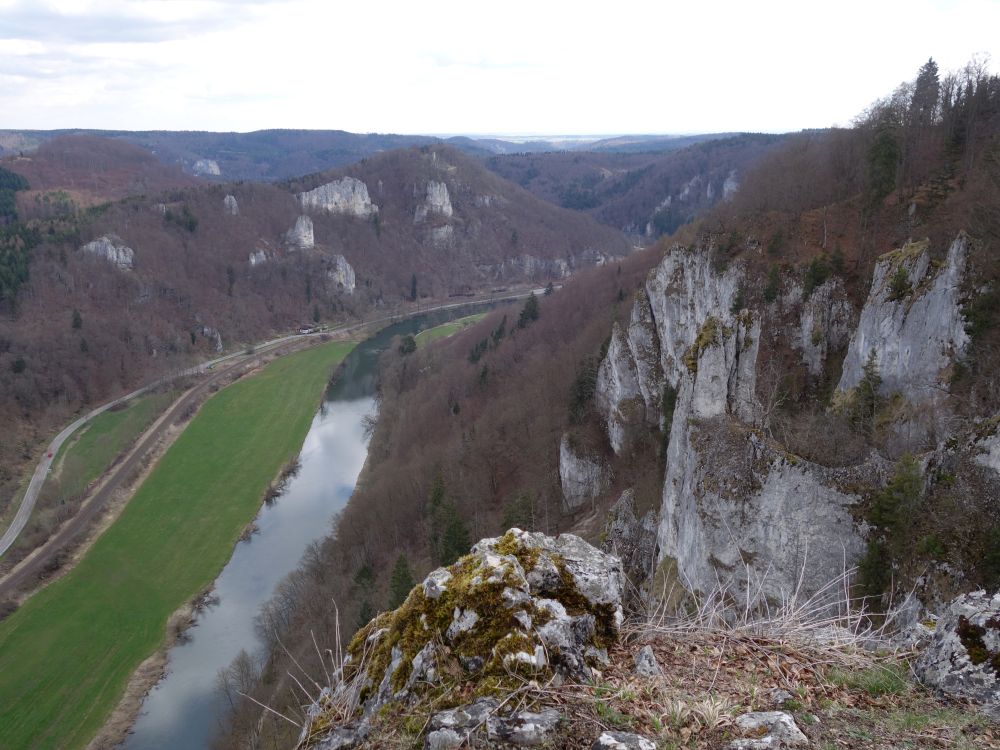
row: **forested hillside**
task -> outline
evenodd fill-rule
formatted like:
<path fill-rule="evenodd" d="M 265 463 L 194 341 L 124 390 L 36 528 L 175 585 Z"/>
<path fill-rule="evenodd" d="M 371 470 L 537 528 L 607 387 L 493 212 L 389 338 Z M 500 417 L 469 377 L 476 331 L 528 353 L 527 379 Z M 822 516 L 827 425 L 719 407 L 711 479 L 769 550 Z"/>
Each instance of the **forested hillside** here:
<path fill-rule="evenodd" d="M 504 155 L 488 158 L 486 164 L 494 172 L 523 186 L 539 197 L 567 208 L 584 211 L 603 223 L 648 240 L 670 234 L 720 202 L 732 199 L 749 168 L 785 138 L 777 135 L 744 134 L 702 142 L 681 140 L 687 147 L 663 152 L 654 149 L 656 141 L 643 141 L 633 144 L 627 138 L 595 143 L 592 151 Z"/>
<path fill-rule="evenodd" d="M 802 134 L 773 147 L 740 179 L 740 189 L 701 220 L 648 250 L 588 272 L 514 315 L 495 314 L 448 340 L 412 353 L 388 353 L 381 383 L 381 410 L 363 479 L 329 539 L 314 548 L 259 619 L 260 633 L 275 645 L 264 664 L 241 658 L 228 685 L 293 715 L 298 704 L 287 676 L 293 656 L 311 664 L 314 638 L 323 645 L 366 621 L 375 611 L 396 606 L 405 583 L 454 558 L 473 540 L 513 525 L 553 532 L 571 527 L 596 541 L 601 537 L 607 508 L 630 488 L 638 515 L 654 510 L 659 584 L 672 581 L 699 592 L 731 577 L 737 602 L 756 575 L 776 601 L 797 581 L 811 591 L 856 564 L 855 588 L 877 612 L 895 605 L 915 585 L 921 606 L 936 607 L 956 593 L 1000 581 L 996 518 L 1000 468 L 995 463 L 1000 386 L 1000 78 L 976 63 L 944 76 L 930 60 L 914 79 L 861 115 L 853 128 Z M 281 737 L 291 728 L 247 701 L 238 704 L 222 747 L 238 746 L 249 733 Z M 876 322 L 889 320 L 893 331 L 880 335 Z"/>
<path fill-rule="evenodd" d="M 341 322 L 438 299 L 522 283 L 547 283 L 580 268 L 614 259 L 630 251 L 625 238 L 585 216 L 551 206 L 485 170 L 478 162 L 444 146 L 391 152 L 347 168 L 278 185 L 258 183 L 181 187 L 154 194 L 137 193 L 136 178 L 151 161 L 128 146 L 76 139 L 69 144 L 51 143 L 27 164 L 18 157 L 6 163 L 11 170 L 24 166 L 27 180 L 11 171 L 1 172 L 6 224 L 0 227 L 0 410 L 8 429 L 0 440 L 0 510 L 12 500 L 24 466 L 48 435 L 80 409 L 100 403 L 164 373 L 310 322 Z M 72 160 L 87 164 L 87 158 L 116 167 L 100 170 L 104 184 L 82 185 Z M 191 180 L 152 161 L 157 168 L 144 174 Z M 132 197 L 93 203 L 94 195 L 120 196 L 123 191 Z M 44 189 L 34 189 L 31 179 L 43 179 Z M 52 156 L 69 152 L 75 156 L 64 161 Z"/>

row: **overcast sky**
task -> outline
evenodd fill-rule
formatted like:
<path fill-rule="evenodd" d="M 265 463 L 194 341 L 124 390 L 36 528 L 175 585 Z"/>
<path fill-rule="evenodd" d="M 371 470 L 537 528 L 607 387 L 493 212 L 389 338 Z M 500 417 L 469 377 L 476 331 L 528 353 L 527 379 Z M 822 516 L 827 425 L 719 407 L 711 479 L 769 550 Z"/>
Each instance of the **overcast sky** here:
<path fill-rule="evenodd" d="M 993 66 L 1000 62 L 1000 0 L 843 0 L 836 2 L 618 0 L 599 4 L 512 0 L 494 3 L 345 0 L 0 0 L 0 128 L 190 129 L 247 131 L 265 128 L 341 129 L 358 132 L 511 134 L 587 134 L 785 131 L 847 123 L 867 104 L 915 75 L 919 66 L 933 55 L 943 71 L 962 67 L 974 53 L 991 53 Z"/>

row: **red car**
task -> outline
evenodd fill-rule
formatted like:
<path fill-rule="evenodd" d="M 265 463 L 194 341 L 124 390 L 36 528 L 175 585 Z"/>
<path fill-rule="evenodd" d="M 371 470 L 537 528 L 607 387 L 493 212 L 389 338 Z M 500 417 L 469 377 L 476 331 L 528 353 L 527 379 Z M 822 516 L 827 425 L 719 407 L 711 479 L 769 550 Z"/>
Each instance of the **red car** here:
<path fill-rule="evenodd" d="M 50 450 L 47 455 L 48 458 L 52 458 L 53 456 L 53 454 Z"/>

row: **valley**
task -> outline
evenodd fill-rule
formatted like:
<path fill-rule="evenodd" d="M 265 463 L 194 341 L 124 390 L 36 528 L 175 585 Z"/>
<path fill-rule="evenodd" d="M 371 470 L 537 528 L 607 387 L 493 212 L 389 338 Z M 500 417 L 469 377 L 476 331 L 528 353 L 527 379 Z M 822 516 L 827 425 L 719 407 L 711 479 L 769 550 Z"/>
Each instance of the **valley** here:
<path fill-rule="evenodd" d="M 102 725 L 108 712 L 117 702 L 131 672 L 163 642 L 166 618 L 214 580 L 244 527 L 257 511 L 264 489 L 296 454 L 309 425 L 317 397 L 336 363 L 346 355 L 350 345 L 334 342 L 277 360 L 257 375 L 234 383 L 211 398 L 151 473 L 120 516 L 67 575 L 39 592 L 0 625 L 0 641 L 5 685 L 17 689 L 2 699 L 9 712 L 17 706 L 17 721 L 4 723 L 2 742 L 9 747 L 58 747 L 85 745 Z M 52 693 L 53 680 L 72 682 L 75 690 Z"/>
<path fill-rule="evenodd" d="M 256 4 L 229 15 L 220 7 L 87 9 L 68 37 L 62 8 L 10 9 L 15 37 L 0 44 L 20 68 L 0 71 L 25 103 L 22 122 L 0 122 L 0 615 L 0 748 L 307 750 L 523 748 L 738 750 L 832 748 L 1000 750 L 1000 76 L 984 55 L 939 63 L 853 28 L 856 52 L 832 69 L 740 16 L 644 8 L 623 36 L 620 13 L 549 18 L 574 58 L 540 35 L 548 8 L 505 8 L 461 40 L 476 12 L 387 14 L 376 39 L 369 18 Z M 24 87 L 26 71 L 68 85 L 47 49 L 68 50 L 69 39 L 92 56 L 80 64 L 77 105 Z M 311 38 L 323 17 L 336 39 L 333 78 L 320 85 Z M 928 43 L 909 32 L 968 7 L 962 1 L 894 19 L 909 44 Z M 141 96 L 149 116 L 118 95 L 147 75 L 177 112 Z M 777 69 L 815 77 L 776 99 Z M 387 123 L 399 132 L 332 130 L 330 123 Z M 114 45 L 91 42 L 117 14 Z M 169 130 L 169 123 L 223 123 L 218 130 Z M 121 56 L 155 48 L 164 54 L 125 66 Z M 208 38 L 230 57 L 204 66 Z M 966 43 L 988 24 L 964 23 Z"/>

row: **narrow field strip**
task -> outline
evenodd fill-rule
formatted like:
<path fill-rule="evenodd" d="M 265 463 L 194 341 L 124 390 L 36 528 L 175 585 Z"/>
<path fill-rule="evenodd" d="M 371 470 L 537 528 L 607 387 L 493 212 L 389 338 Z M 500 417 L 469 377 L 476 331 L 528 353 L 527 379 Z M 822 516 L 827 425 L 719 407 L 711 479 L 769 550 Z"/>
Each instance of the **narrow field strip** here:
<path fill-rule="evenodd" d="M 418 346 L 425 346 L 434 341 L 454 334 L 474 324 L 485 317 L 487 313 L 480 313 L 471 315 L 430 328 L 419 333 L 415 337 L 415 341 Z"/>
<path fill-rule="evenodd" d="M 83 747 L 95 735 L 122 695 L 131 672 L 163 643 L 168 616 L 211 583 L 229 558 L 240 533 L 257 512 L 265 489 L 286 462 L 298 452 L 314 415 L 323 388 L 334 369 L 354 344 L 333 342 L 280 358 L 259 372 L 224 389 L 209 400 L 147 478 L 121 515 L 70 573 L 43 590 L 0 625 L 0 749 Z"/>

